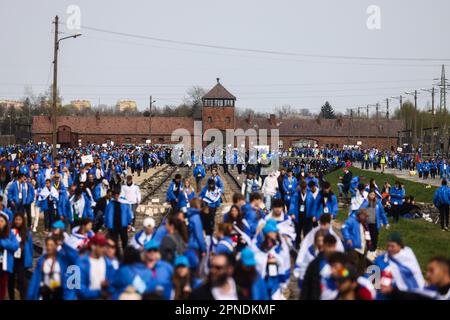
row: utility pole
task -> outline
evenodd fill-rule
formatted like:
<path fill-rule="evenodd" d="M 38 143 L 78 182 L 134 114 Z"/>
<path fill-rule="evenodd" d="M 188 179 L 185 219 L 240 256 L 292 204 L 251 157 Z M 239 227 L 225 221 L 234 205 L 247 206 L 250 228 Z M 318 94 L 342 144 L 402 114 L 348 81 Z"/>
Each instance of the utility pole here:
<path fill-rule="evenodd" d="M 376 138 L 378 138 L 379 126 L 379 104 L 377 101 L 376 106 Z"/>
<path fill-rule="evenodd" d="M 434 145 L 434 129 L 435 111 L 435 89 L 433 86 L 432 91 L 432 109 L 431 130 L 431 141 L 430 152 L 433 157 L 434 154 L 434 150 L 435 152 Z"/>
<path fill-rule="evenodd" d="M 149 139 L 151 143 L 151 133 L 152 129 L 151 131 L 152 117 L 152 106 L 153 100 L 151 95 L 150 95 L 149 112 Z"/>
<path fill-rule="evenodd" d="M 388 144 L 389 150 L 391 146 L 390 139 L 390 125 L 389 120 L 390 116 L 389 111 L 389 98 L 386 98 L 386 112 L 387 124 L 387 128 L 386 128 L 388 136 Z"/>
<path fill-rule="evenodd" d="M 361 107 L 358 107 L 358 137 L 360 141 L 362 139 L 360 139 L 361 137 L 361 124 L 360 111 Z"/>
<path fill-rule="evenodd" d="M 366 111 L 367 115 L 367 119 L 369 119 L 369 105 L 367 105 Z"/>
<path fill-rule="evenodd" d="M 54 43 L 53 77 L 53 82 L 52 93 L 53 97 L 52 106 L 52 141 L 53 149 L 52 151 L 53 161 L 56 157 L 57 133 L 57 86 L 58 64 L 58 57 L 59 43 L 64 40 L 71 38 L 76 38 L 82 35 L 79 33 L 59 39 L 58 36 L 59 18 L 56 14 L 54 22 L 53 22 L 55 26 Z"/>
<path fill-rule="evenodd" d="M 414 121 L 413 142 L 414 146 L 418 147 L 417 146 L 417 90 L 415 90 L 414 93 Z"/>
<path fill-rule="evenodd" d="M 59 18 L 60 17 L 56 16 L 54 22 L 55 27 L 54 42 L 54 54 L 53 67 L 54 65 L 53 72 L 53 84 L 52 93 L 53 97 L 52 106 L 53 111 L 52 114 L 52 143 L 53 147 L 52 152 L 53 162 L 56 157 L 57 133 L 57 79 L 58 57 L 58 36 Z"/>
<path fill-rule="evenodd" d="M 447 80 L 445 76 L 445 65 L 442 65 L 440 90 L 441 88 L 440 97 L 440 108 L 443 108 L 444 114 L 444 145 L 444 152 L 446 158 L 448 154 L 449 143 L 448 124 L 448 117 L 446 105 L 446 82 Z"/>

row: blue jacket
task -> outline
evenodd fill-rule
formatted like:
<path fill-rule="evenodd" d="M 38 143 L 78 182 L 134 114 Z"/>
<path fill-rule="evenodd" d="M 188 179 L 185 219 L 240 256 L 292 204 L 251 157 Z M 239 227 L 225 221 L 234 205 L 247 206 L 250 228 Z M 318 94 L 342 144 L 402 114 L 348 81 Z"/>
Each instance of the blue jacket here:
<path fill-rule="evenodd" d="M 28 230 L 27 233 L 27 240 L 24 244 L 22 252 L 23 261 L 23 265 L 25 269 L 28 269 L 32 267 L 33 262 L 32 257 L 33 259 L 33 251 L 34 249 L 32 236 L 32 232 Z"/>
<path fill-rule="evenodd" d="M 38 170 L 35 174 L 33 170 L 32 173 L 34 178 L 35 178 L 37 185 L 38 188 L 43 188 L 45 185 L 45 177 L 42 171 L 43 170 Z"/>
<path fill-rule="evenodd" d="M 243 212 L 244 216 L 244 217 L 250 226 L 250 237 L 253 238 L 256 233 L 257 227 L 260 220 L 261 219 L 265 216 L 262 210 L 259 210 L 257 213 L 256 211 L 250 204 L 246 204 L 242 206 L 241 211 Z"/>
<path fill-rule="evenodd" d="M 113 299 L 118 299 L 120 295 L 124 292 L 127 287 L 131 285 L 136 289 L 136 292 L 140 294 L 153 292 L 155 288 L 156 282 L 153 278 L 152 271 L 143 264 L 139 262 L 134 264 L 126 265 L 122 265 L 116 272 L 113 280 L 111 284 L 111 289 L 113 293 Z"/>
<path fill-rule="evenodd" d="M 289 179 L 287 175 L 286 175 L 283 180 L 283 184 L 282 184 L 284 192 L 284 195 L 285 201 L 290 201 L 291 197 L 294 193 L 297 187 L 298 181 L 297 183 L 297 179 L 293 176 L 292 178 L 291 176 L 291 182 L 289 182 Z"/>
<path fill-rule="evenodd" d="M 15 235 L 11 232 L 10 232 L 8 237 L 4 239 L 0 239 L 0 254 L 2 255 L 4 254 L 4 250 L 6 250 L 6 271 L 10 273 L 13 271 L 14 259 L 14 253 L 19 247 L 19 243 L 17 240 Z M 3 265 L 5 262 L 5 257 L 3 257 Z M 0 264 L 0 268 L 4 268 L 2 264 Z"/>
<path fill-rule="evenodd" d="M 193 208 L 188 208 L 187 215 L 189 223 L 188 227 L 189 231 L 188 246 L 189 248 L 197 250 L 201 252 L 206 252 L 206 244 L 203 235 L 203 227 L 200 215 L 200 210 Z"/>
<path fill-rule="evenodd" d="M 195 179 L 205 178 L 206 174 L 204 167 L 202 165 L 197 165 L 194 169 L 193 171 L 193 175 Z"/>
<path fill-rule="evenodd" d="M 65 209 L 59 210 L 60 215 L 64 217 L 68 223 L 73 223 L 74 219 L 70 201 L 70 199 L 65 199 L 62 206 L 61 207 Z M 85 204 L 82 216 L 82 218 L 86 218 L 93 219 L 94 215 L 93 210 L 91 206 L 91 201 L 89 197 L 84 193 L 83 194 Z"/>
<path fill-rule="evenodd" d="M 398 205 L 400 205 L 403 203 L 403 199 L 405 195 L 405 191 L 404 188 L 398 188 L 394 186 L 395 187 L 390 188 L 391 205 L 395 203 L 393 202 L 397 202 Z"/>
<path fill-rule="evenodd" d="M 199 195 L 199 198 L 203 200 L 203 201 L 207 203 L 208 207 L 213 207 L 217 208 L 220 207 L 221 203 L 221 199 L 222 191 L 217 186 L 213 191 L 209 191 L 208 185 L 206 185 L 202 190 Z"/>
<path fill-rule="evenodd" d="M 318 204 L 319 196 L 317 196 L 315 200 L 311 192 L 312 191 L 307 190 L 306 192 L 305 205 L 306 217 L 311 217 L 316 216 L 316 213 Z M 291 215 L 295 215 L 296 221 L 298 221 L 299 209 L 300 211 L 299 204 L 299 200 L 301 197 L 301 190 L 297 192 L 292 196 L 289 210 L 289 214 Z"/>
<path fill-rule="evenodd" d="M 180 208 L 187 207 L 188 204 L 190 200 L 192 200 L 196 195 L 195 191 L 192 188 L 190 193 L 188 193 L 185 195 L 184 189 L 182 189 L 178 197 L 178 204 Z M 187 199 L 186 197 L 187 195 Z"/>
<path fill-rule="evenodd" d="M 233 254 L 234 250 L 234 244 L 232 238 L 228 236 L 226 236 L 219 240 L 214 249 L 214 253 L 217 254 L 224 253 L 229 254 Z"/>
<path fill-rule="evenodd" d="M 252 286 L 252 292 L 251 299 L 254 300 L 270 300 L 266 283 L 259 274 L 258 274 Z"/>
<path fill-rule="evenodd" d="M 216 176 L 213 178 L 212 176 L 208 179 L 213 179 L 215 181 L 216 186 L 222 190 L 222 192 L 224 191 L 223 187 L 223 183 L 221 178 L 219 177 L 221 176 Z"/>
<path fill-rule="evenodd" d="M 43 254 L 38 260 L 34 271 L 30 280 L 28 289 L 27 298 L 29 300 L 39 300 L 40 296 L 40 291 L 41 283 L 43 275 L 43 265 L 47 257 Z M 74 290 L 68 289 L 67 284 L 68 284 L 67 265 L 61 255 L 57 254 L 56 258 L 61 270 L 61 281 L 63 292 L 63 300 L 71 300 L 75 299 Z"/>
<path fill-rule="evenodd" d="M 14 181 L 10 187 L 8 191 L 8 200 L 10 201 L 14 201 L 16 206 L 17 206 L 22 203 L 19 199 L 19 194 L 22 190 L 19 190 L 19 186 L 17 181 Z M 27 182 L 26 181 L 27 189 L 26 193 L 22 199 L 23 203 L 23 204 L 27 205 L 31 204 L 34 200 L 34 189 L 31 183 Z"/>
<path fill-rule="evenodd" d="M 130 204 L 120 203 L 121 211 L 121 225 L 122 227 L 126 227 L 131 224 L 132 220 L 132 214 Z M 111 200 L 106 207 L 105 214 L 105 227 L 108 229 L 114 229 L 114 205 L 116 202 L 115 200 Z"/>
<path fill-rule="evenodd" d="M 450 188 L 447 186 L 440 186 L 435 192 L 433 197 L 433 201 L 434 205 L 438 208 L 444 205 L 446 205 L 450 204 Z"/>
<path fill-rule="evenodd" d="M 171 181 L 170 185 L 167 191 L 166 197 L 166 201 L 169 202 L 175 201 L 177 199 L 177 195 L 174 192 L 175 182 L 173 181 Z M 182 183 L 180 182 L 179 188 L 182 189 Z"/>
<path fill-rule="evenodd" d="M 102 183 L 98 183 L 94 189 L 93 196 L 94 201 L 98 201 L 101 197 L 101 193 Z"/>
<path fill-rule="evenodd" d="M 378 231 L 381 227 L 381 224 L 386 225 L 388 224 L 388 220 L 385 211 L 381 202 L 381 200 L 377 199 L 376 208 L 375 206 L 376 222 L 377 227 Z M 369 207 L 369 203 L 367 199 L 365 200 L 364 200 L 360 207 L 361 208 L 367 208 Z"/>
<path fill-rule="evenodd" d="M 328 213 L 331 214 L 332 218 L 335 219 L 338 212 L 338 204 L 336 196 L 333 194 L 331 194 L 331 201 L 327 201 L 326 206 L 328 209 Z M 318 220 L 323 213 L 324 215 L 324 209 L 325 205 L 322 197 L 320 192 L 316 199 L 317 201 L 318 199 L 318 204 L 316 212 L 316 219 Z"/>
<path fill-rule="evenodd" d="M 85 254 L 78 259 L 77 264 L 80 268 L 81 274 L 80 287 L 77 291 L 77 295 L 79 299 L 84 300 L 93 299 L 97 299 L 101 297 L 101 289 L 95 290 L 90 290 L 90 283 L 91 282 L 90 275 L 90 263 L 89 254 Z M 106 266 L 106 271 L 105 280 L 110 283 L 114 280 L 115 270 L 111 262 L 108 258 L 104 257 L 105 262 Z"/>
<path fill-rule="evenodd" d="M 155 265 L 153 269 L 150 269 L 152 272 L 153 279 L 155 283 L 155 290 L 162 291 L 163 297 L 164 299 L 169 300 L 171 295 L 172 287 L 172 279 L 174 270 L 172 265 L 167 262 L 162 260 L 158 260 Z"/>
<path fill-rule="evenodd" d="M 2 211 L 8 216 L 8 221 L 10 225 L 12 222 L 13 216 L 14 216 L 13 212 L 9 209 L 10 208 L 4 207 Z"/>
<path fill-rule="evenodd" d="M 365 241 L 365 239 L 361 239 L 360 224 L 355 215 L 351 215 L 345 222 L 341 230 L 344 240 L 344 244 L 347 250 L 356 249 L 361 249 L 362 247 L 362 241 Z M 350 247 L 347 243 L 348 240 L 352 240 L 352 244 Z"/>

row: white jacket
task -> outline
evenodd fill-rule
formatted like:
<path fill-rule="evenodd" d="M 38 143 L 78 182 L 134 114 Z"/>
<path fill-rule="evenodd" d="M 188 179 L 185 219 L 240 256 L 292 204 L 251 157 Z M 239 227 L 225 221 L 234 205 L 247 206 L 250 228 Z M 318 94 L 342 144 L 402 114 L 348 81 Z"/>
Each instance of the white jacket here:
<path fill-rule="evenodd" d="M 277 193 L 278 187 L 278 180 L 276 176 L 274 175 L 269 175 L 264 181 L 262 188 L 262 191 L 264 195 L 273 196 Z"/>
<path fill-rule="evenodd" d="M 138 204 L 141 202 L 141 198 L 140 187 L 135 184 L 130 185 L 132 186 L 128 186 L 127 184 L 123 184 L 121 188 L 121 193 L 120 197 L 126 199 L 126 201 L 130 204 Z"/>

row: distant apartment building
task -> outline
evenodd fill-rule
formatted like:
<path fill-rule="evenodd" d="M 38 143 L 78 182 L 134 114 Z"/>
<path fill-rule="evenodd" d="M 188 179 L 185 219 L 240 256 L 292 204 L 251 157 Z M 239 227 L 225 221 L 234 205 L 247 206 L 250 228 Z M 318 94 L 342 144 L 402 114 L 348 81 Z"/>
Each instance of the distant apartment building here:
<path fill-rule="evenodd" d="M 88 100 L 74 100 L 70 102 L 72 106 L 79 110 L 83 110 L 90 109 L 91 107 L 91 102 Z"/>
<path fill-rule="evenodd" d="M 116 106 L 116 110 L 120 112 L 127 111 L 137 111 L 137 104 L 135 101 L 129 100 L 121 100 L 117 102 Z"/>
<path fill-rule="evenodd" d="M 23 108 L 25 102 L 17 100 L 12 100 L 0 99 L 0 105 L 5 107 L 6 108 L 10 108 L 19 109 Z"/>

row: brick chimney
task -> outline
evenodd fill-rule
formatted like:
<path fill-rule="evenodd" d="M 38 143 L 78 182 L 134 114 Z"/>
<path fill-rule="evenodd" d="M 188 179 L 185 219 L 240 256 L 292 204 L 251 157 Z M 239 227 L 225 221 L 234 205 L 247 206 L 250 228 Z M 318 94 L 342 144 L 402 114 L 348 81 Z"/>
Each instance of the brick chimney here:
<path fill-rule="evenodd" d="M 276 115 L 274 114 L 270 114 L 269 118 L 269 122 L 271 126 L 276 126 Z"/>

